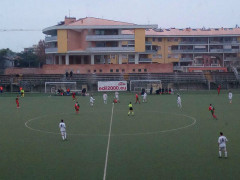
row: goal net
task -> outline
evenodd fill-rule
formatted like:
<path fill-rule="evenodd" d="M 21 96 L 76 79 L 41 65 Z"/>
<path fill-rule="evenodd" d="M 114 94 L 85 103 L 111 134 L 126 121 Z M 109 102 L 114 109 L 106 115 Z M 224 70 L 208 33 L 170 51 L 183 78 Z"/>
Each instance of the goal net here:
<path fill-rule="evenodd" d="M 56 93 L 58 90 L 66 92 L 66 91 L 69 87 L 70 90 L 76 90 L 76 82 L 45 82 L 45 93 Z"/>
<path fill-rule="evenodd" d="M 130 83 L 130 91 L 135 92 L 142 92 L 143 90 L 143 89 L 148 93 L 150 93 L 151 86 L 152 88 L 152 92 L 154 92 L 160 88 L 162 87 L 161 80 L 131 80 Z"/>

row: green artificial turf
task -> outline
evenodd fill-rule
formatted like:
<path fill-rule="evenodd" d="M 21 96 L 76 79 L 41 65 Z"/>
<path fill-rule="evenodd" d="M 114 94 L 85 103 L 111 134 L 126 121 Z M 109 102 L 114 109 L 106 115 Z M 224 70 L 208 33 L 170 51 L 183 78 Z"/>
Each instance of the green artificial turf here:
<path fill-rule="evenodd" d="M 103 179 L 110 123 L 112 117 L 111 135 L 107 163 L 106 179 L 112 180 L 139 179 L 147 180 L 152 179 L 240 179 L 240 173 L 240 120 L 239 116 L 240 108 L 240 95 L 233 92 L 233 103 L 229 105 L 227 92 L 222 92 L 218 97 L 215 90 L 209 92 L 186 92 L 181 94 L 183 109 L 178 109 L 176 101 L 176 95 L 148 95 L 148 103 L 135 104 L 135 93 L 120 93 L 120 103 L 112 106 L 113 94 L 109 94 L 107 105 L 103 104 L 102 94 L 98 93 L 94 96 L 96 100 L 93 108 L 89 106 L 89 97 L 77 97 L 80 104 L 80 114 L 75 114 L 74 103 L 71 97 L 50 96 L 42 94 L 26 94 L 24 98 L 20 98 L 20 107 L 17 111 L 15 100 L 17 94 L 0 94 L 0 179 Z M 217 141 L 220 131 L 222 131 L 229 141 L 227 145 L 229 159 L 219 159 Z M 67 141 L 62 141 L 58 126 L 61 119 L 65 121 L 67 128 Z M 213 119 L 207 108 L 211 102 L 215 107 L 218 120 Z M 133 102 L 134 116 L 127 116 L 129 101 Z"/>

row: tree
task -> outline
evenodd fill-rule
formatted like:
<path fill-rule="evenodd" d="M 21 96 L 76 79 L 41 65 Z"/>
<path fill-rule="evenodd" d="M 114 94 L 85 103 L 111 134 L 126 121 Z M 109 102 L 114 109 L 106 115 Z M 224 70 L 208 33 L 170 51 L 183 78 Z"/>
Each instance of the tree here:
<path fill-rule="evenodd" d="M 46 64 L 46 58 L 45 49 L 46 45 L 44 40 L 40 40 L 38 43 L 38 44 L 36 48 L 36 54 L 38 58 L 41 65 Z"/>
<path fill-rule="evenodd" d="M 39 67 L 39 59 L 37 55 L 30 51 L 26 51 L 26 52 L 19 53 L 18 56 L 20 57 L 19 60 L 18 67 Z"/>

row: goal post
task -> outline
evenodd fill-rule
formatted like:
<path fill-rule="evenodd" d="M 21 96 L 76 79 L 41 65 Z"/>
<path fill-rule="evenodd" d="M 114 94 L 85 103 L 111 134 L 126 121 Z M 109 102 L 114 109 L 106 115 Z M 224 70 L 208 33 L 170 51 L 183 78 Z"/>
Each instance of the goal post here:
<path fill-rule="evenodd" d="M 149 93 L 152 86 L 153 93 L 154 92 L 161 87 L 162 87 L 161 80 L 131 80 L 130 83 L 130 91 L 133 92 L 141 92 L 143 88 L 148 93 Z"/>
<path fill-rule="evenodd" d="M 61 89 L 63 89 L 65 92 L 67 88 L 71 88 L 69 89 L 74 90 L 72 89 L 76 90 L 76 82 L 45 82 L 45 93 L 56 93 L 56 90 Z"/>

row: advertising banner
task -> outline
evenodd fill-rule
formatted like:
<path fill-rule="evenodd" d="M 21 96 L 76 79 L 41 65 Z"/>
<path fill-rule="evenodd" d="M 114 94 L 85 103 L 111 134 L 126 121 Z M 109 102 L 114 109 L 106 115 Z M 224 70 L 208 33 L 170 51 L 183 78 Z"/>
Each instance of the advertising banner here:
<path fill-rule="evenodd" d="M 98 81 L 98 91 L 127 91 L 127 81 Z"/>

